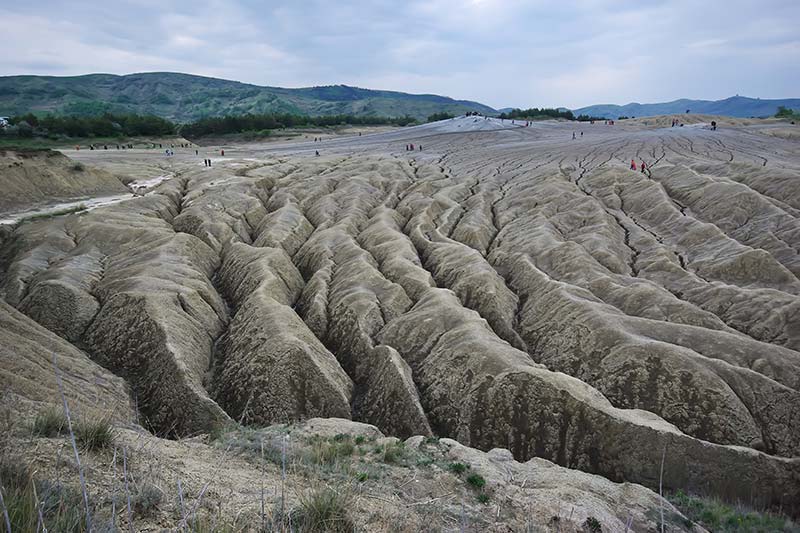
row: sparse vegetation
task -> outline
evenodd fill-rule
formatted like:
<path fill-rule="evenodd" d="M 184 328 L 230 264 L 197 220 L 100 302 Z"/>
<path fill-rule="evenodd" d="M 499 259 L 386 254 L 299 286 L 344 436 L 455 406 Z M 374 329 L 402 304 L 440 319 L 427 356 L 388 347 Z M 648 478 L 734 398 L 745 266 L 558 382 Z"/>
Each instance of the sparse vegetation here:
<path fill-rule="evenodd" d="M 74 426 L 75 437 L 77 442 L 84 450 L 95 451 L 112 448 L 114 440 L 114 430 L 109 418 L 91 418 L 89 419 L 80 419 Z"/>
<path fill-rule="evenodd" d="M 3 500 L 11 525 L 11 531 L 35 531 L 43 529 L 37 526 L 41 520 L 48 531 L 63 533 L 83 533 L 86 529 L 86 525 L 81 496 L 77 491 L 59 484 L 36 480 L 25 465 L 11 462 L 5 458 L 0 464 L 0 486 L 2 490 Z"/>
<path fill-rule="evenodd" d="M 465 472 L 469 467 L 469 465 L 459 462 L 453 462 L 448 465 L 448 469 L 452 472 L 456 474 L 460 474 Z"/>
<path fill-rule="evenodd" d="M 480 475 L 475 473 L 468 476 L 466 480 L 468 484 L 477 489 L 483 489 L 486 484 L 485 479 Z"/>
<path fill-rule="evenodd" d="M 63 434 L 67 427 L 67 421 L 62 409 L 54 406 L 50 406 L 38 412 L 31 426 L 31 432 L 34 436 L 41 437 L 46 437 L 50 438 L 59 436 Z"/>
<path fill-rule="evenodd" d="M 767 512 L 759 512 L 744 506 L 732 506 L 713 498 L 690 495 L 682 491 L 678 491 L 668 496 L 668 500 L 690 520 L 712 531 L 722 533 L 740 533 L 751 532 L 755 533 L 778 532 L 800 533 L 800 526 L 784 516 L 777 515 Z"/>
<path fill-rule="evenodd" d="M 477 498 L 478 502 L 485 504 L 489 502 L 491 498 L 490 497 L 487 493 L 483 492 L 482 492 L 477 495 Z"/>
<path fill-rule="evenodd" d="M 354 529 L 354 525 L 349 515 L 349 510 L 352 506 L 352 495 L 345 489 L 339 490 L 329 487 L 324 487 L 299 495 L 300 506 L 292 512 L 292 522 L 298 525 L 302 531 L 310 533 L 324 532 L 339 533 L 351 533 Z"/>
<path fill-rule="evenodd" d="M 331 439 L 321 438 L 315 438 L 311 440 L 310 458 L 311 462 L 319 465 L 328 464 L 332 464 L 343 458 L 351 456 L 355 449 L 351 436 L 347 435 L 337 440 L 338 436 Z"/>
<path fill-rule="evenodd" d="M 83 203 L 78 205 L 56 210 L 33 214 L 22 218 L 20 222 L 40 220 L 81 212 L 86 210 L 87 208 Z"/>
<path fill-rule="evenodd" d="M 152 516 L 158 509 L 164 496 L 162 491 L 152 483 L 144 482 L 136 487 L 131 497 L 132 506 L 136 515 L 141 517 Z"/>
<path fill-rule="evenodd" d="M 584 522 L 583 526 L 585 531 L 589 533 L 602 533 L 602 526 L 598 519 L 592 516 L 588 516 Z"/>

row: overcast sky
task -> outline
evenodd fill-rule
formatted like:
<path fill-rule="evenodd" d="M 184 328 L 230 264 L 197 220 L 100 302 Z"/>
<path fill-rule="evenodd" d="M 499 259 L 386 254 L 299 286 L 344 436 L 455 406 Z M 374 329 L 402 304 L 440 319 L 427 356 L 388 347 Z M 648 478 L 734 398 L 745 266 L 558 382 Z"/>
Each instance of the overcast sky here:
<path fill-rule="evenodd" d="M 556 0 L 382 0 L 374 1 L 338 0 L 285 1 L 253 0 L 117 0 L 106 2 L 40 0 L 24 1 L 0 0 L 0 75 L 25 74 L 74 75 L 97 72 L 124 74 L 151 71 L 179 71 L 267 85 L 292 87 L 337 84 L 435 94 L 479 101 L 495 107 L 565 106 L 573 108 L 598 103 L 659 102 L 683 97 L 717 99 L 737 94 L 763 98 L 800 97 L 800 0 Z"/>

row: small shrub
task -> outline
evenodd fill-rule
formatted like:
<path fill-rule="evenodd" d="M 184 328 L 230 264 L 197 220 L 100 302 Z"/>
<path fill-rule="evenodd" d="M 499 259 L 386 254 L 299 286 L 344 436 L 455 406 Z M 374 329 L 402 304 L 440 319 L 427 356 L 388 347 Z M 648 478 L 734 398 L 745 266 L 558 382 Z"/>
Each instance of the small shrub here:
<path fill-rule="evenodd" d="M 41 437 L 56 437 L 66 432 L 67 428 L 67 421 L 62 409 L 52 406 L 44 409 L 37 414 L 31 427 L 31 431 L 34 436 Z"/>
<path fill-rule="evenodd" d="M 0 466 L 0 484 L 3 488 L 4 503 L 8 512 L 12 531 L 36 531 L 39 520 L 39 508 L 49 531 L 68 533 L 83 533 L 85 529 L 84 505 L 80 493 L 71 488 L 59 484 L 35 480 L 25 465 L 8 461 L 4 458 Z M 37 509 L 37 499 L 40 507 Z"/>
<path fill-rule="evenodd" d="M 583 526 L 585 530 L 591 533 L 602 533 L 602 527 L 598 519 L 590 515 L 584 522 Z"/>
<path fill-rule="evenodd" d="M 83 419 L 73 426 L 76 440 L 79 445 L 85 449 L 91 451 L 95 451 L 109 448 L 113 445 L 114 439 L 114 432 L 112 424 L 108 418 L 100 418 L 96 419 Z"/>
<path fill-rule="evenodd" d="M 390 464 L 395 464 L 399 463 L 405 458 L 406 452 L 404 444 L 401 442 L 392 444 L 388 444 L 383 447 L 383 461 Z"/>
<path fill-rule="evenodd" d="M 85 168 L 83 164 L 79 162 L 76 162 L 72 164 L 70 168 L 74 171 L 83 171 Z"/>
<path fill-rule="evenodd" d="M 334 463 L 341 458 L 350 456 L 355 452 L 355 447 L 349 436 L 345 436 L 347 437 L 336 442 L 336 436 L 332 439 L 314 438 L 311 442 L 310 458 L 312 463 L 317 464 L 330 464 Z"/>
<path fill-rule="evenodd" d="M 417 459 L 417 466 L 422 467 L 426 467 L 431 465 L 435 462 L 434 461 L 433 459 L 429 457 L 424 456 Z"/>
<path fill-rule="evenodd" d="M 448 464 L 448 469 L 452 472 L 456 474 L 463 474 L 466 470 L 470 468 L 469 465 L 463 463 L 457 462 Z"/>
<path fill-rule="evenodd" d="M 362 483 L 365 482 L 369 479 L 369 474 L 365 472 L 360 472 L 356 474 L 356 480 Z"/>
<path fill-rule="evenodd" d="M 135 492 L 131 496 L 132 505 L 137 515 L 142 517 L 151 516 L 156 512 L 163 499 L 163 492 L 153 484 L 145 483 L 140 486 L 136 487 Z"/>
<path fill-rule="evenodd" d="M 489 502 L 490 501 L 490 497 L 487 493 L 483 492 L 482 492 L 478 494 L 477 498 L 478 502 L 485 504 Z"/>
<path fill-rule="evenodd" d="M 427 436 L 424 442 L 426 444 L 438 444 L 439 440 L 440 440 L 439 437 L 433 436 L 429 436 L 428 438 Z"/>
<path fill-rule="evenodd" d="M 473 487 L 478 489 L 482 489 L 486 484 L 485 479 L 481 475 L 477 474 L 472 474 L 466 478 L 467 483 Z"/>
<path fill-rule="evenodd" d="M 293 522 L 299 525 L 302 531 L 310 533 L 324 532 L 343 533 L 351 533 L 354 529 L 354 525 L 349 515 L 348 511 L 352 504 L 352 499 L 349 493 L 337 491 L 329 487 L 325 487 L 305 494 L 299 498 L 300 502 L 299 507 L 293 513 Z"/>
<path fill-rule="evenodd" d="M 358 435 L 355 439 L 355 444 L 357 445 L 361 445 L 365 443 L 367 438 L 362 435 Z"/>

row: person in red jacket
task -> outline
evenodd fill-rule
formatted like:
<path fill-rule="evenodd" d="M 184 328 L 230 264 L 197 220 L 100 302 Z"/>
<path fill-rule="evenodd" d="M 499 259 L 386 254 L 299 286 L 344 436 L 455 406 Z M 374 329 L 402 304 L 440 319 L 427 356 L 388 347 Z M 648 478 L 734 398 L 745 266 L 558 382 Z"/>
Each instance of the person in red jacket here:
<path fill-rule="evenodd" d="M 637 169 L 636 165 L 635 160 L 632 159 L 630 169 L 636 171 L 634 170 L 638 170 Z"/>

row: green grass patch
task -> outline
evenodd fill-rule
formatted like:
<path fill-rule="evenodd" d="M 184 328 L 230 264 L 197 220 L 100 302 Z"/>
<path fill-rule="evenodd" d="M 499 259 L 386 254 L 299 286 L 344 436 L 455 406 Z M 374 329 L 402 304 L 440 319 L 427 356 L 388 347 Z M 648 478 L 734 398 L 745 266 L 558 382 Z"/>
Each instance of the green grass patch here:
<path fill-rule="evenodd" d="M 50 438 L 59 436 L 67 431 L 67 421 L 62 409 L 54 406 L 50 406 L 40 411 L 36 416 L 30 428 L 33 436 Z"/>
<path fill-rule="evenodd" d="M 448 465 L 448 470 L 456 474 L 461 474 L 465 472 L 471 467 L 467 464 L 459 462 L 453 462 Z"/>
<path fill-rule="evenodd" d="M 340 533 L 350 533 L 356 529 L 349 513 L 353 504 L 352 497 L 348 491 L 325 487 L 301 495 L 299 499 L 299 506 L 292 511 L 292 522 L 299 526 L 300 531 L 311 533 L 323 532 Z"/>
<path fill-rule="evenodd" d="M 712 531 L 720 533 L 740 533 L 749 532 L 756 533 L 781 532 L 800 533 L 800 526 L 784 516 L 768 512 L 760 512 L 741 506 L 732 506 L 713 498 L 707 498 L 687 494 L 682 491 L 678 491 L 668 497 L 669 501 L 690 520 Z"/>
<path fill-rule="evenodd" d="M 114 430 L 109 418 L 95 418 L 93 419 L 80 419 L 73 427 L 76 441 L 83 449 L 91 451 L 97 451 L 112 448 L 114 441 Z"/>
<path fill-rule="evenodd" d="M 481 475 L 477 474 L 472 474 L 466 478 L 468 484 L 477 489 L 483 489 L 486 484 L 485 479 Z"/>
<path fill-rule="evenodd" d="M 25 465 L 4 459 L 0 466 L 0 485 L 2 485 L 4 502 L 11 524 L 11 531 L 36 531 L 39 523 L 39 510 L 41 510 L 44 523 L 49 531 L 68 533 L 83 533 L 86 529 L 83 499 L 79 492 L 69 487 L 59 484 L 35 479 Z"/>

